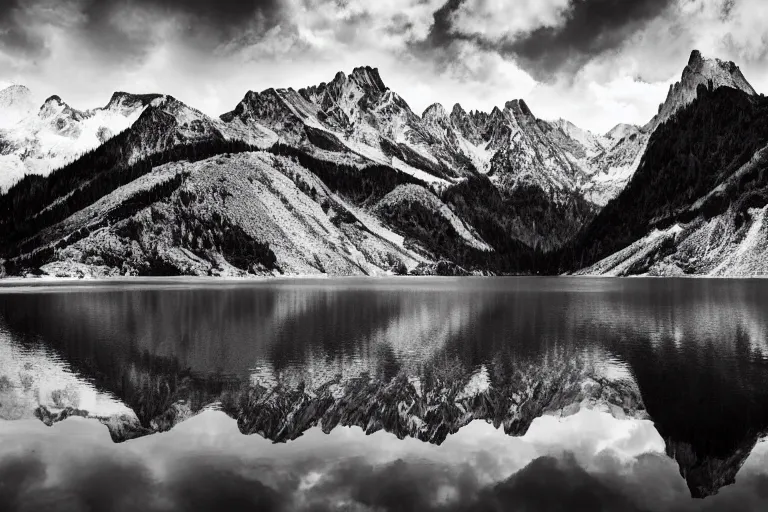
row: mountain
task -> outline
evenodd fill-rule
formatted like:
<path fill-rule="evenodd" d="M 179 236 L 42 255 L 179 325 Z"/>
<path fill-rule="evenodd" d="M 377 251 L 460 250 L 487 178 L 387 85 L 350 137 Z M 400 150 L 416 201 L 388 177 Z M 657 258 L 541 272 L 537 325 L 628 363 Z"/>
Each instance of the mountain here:
<path fill-rule="evenodd" d="M 317 155 L 349 161 L 350 155 L 353 159 L 391 166 L 427 182 L 447 184 L 449 180 L 468 172 L 467 162 L 458 162 L 455 152 L 441 143 L 434 130 L 430 130 L 399 95 L 385 86 L 376 69 L 361 67 L 354 69 L 351 74 L 337 73 L 331 82 L 301 89 L 268 89 L 260 93 L 249 91 L 233 111 L 220 117 L 237 132 L 246 133 L 266 127 L 275 134 L 275 139 L 288 144 L 311 149 Z M 444 154 L 436 156 L 431 149 Z"/>
<path fill-rule="evenodd" d="M 590 157 L 589 166 L 594 171 L 594 179 L 584 186 L 584 198 L 603 206 L 623 190 L 638 168 L 652 133 L 661 125 L 696 99 L 698 86 L 703 85 L 709 87 L 710 82 L 713 89 L 724 87 L 740 90 L 749 95 L 756 95 L 755 91 L 745 78 L 736 64 L 718 59 L 707 59 L 697 50 L 693 50 L 679 81 L 670 87 L 667 97 L 659 107 L 659 111 L 645 126 L 641 127 L 620 123 L 601 138 L 585 137 L 571 127 L 565 126 L 573 138 L 579 139 L 585 147 L 598 148 L 600 143 L 606 152 L 595 153 Z"/>
<path fill-rule="evenodd" d="M 622 419 L 649 419 L 639 388 L 630 375 L 612 375 L 582 351 L 552 351 L 545 361 L 524 360 L 509 353 L 498 354 L 492 363 L 474 368 L 448 356 L 439 343 L 433 355 L 412 368 L 387 358 L 387 347 L 368 351 L 361 361 L 341 360 L 334 356 L 310 358 L 302 364 L 282 367 L 268 363 L 241 374 L 199 373 L 175 358 L 150 351 L 136 343 L 118 343 L 112 346 L 61 328 L 62 315 L 49 324 L 29 326 L 29 318 L 18 310 L 8 314 L 5 327 L 16 333 L 25 328 L 36 335 L 33 339 L 45 344 L 49 351 L 22 350 L 0 376 L 11 384 L 0 390 L 0 417 L 37 417 L 49 425 L 72 416 L 90 417 L 105 423 L 116 442 L 165 431 L 212 406 L 236 419 L 239 430 L 246 435 L 256 434 L 279 443 L 295 440 L 312 427 L 328 433 L 339 426 L 357 426 L 369 434 L 382 430 L 402 438 L 409 437 L 438 445 L 473 421 L 483 420 L 513 436 L 524 436 L 535 419 L 544 415 L 570 416 L 583 409 L 596 409 Z M 119 404 L 91 400 L 87 406 L 81 398 L 94 388 Z M 46 364 L 45 357 L 59 357 L 62 353 L 69 374 L 61 378 L 61 365 Z M 74 311 L 86 331 L 108 322 L 111 316 L 98 319 L 95 325 Z"/>
<path fill-rule="evenodd" d="M 0 161 L 4 170 L 0 177 L 0 189 L 6 189 L 27 174 L 46 175 L 81 156 L 132 125 L 148 105 L 161 99 L 159 95 L 134 96 L 116 92 L 106 107 L 85 111 L 74 109 L 57 96 L 52 96 L 35 112 L 0 130 Z"/>
<path fill-rule="evenodd" d="M 748 85 L 735 65 L 717 60 L 703 61 L 698 52 L 693 52 L 680 84 L 676 85 L 661 110 L 668 118 L 655 129 L 636 173 L 624 191 L 601 211 L 594 220 L 564 252 L 570 268 L 583 268 L 580 273 L 620 275 L 650 274 L 655 275 L 702 274 L 713 275 L 747 275 L 764 274 L 768 269 L 764 219 L 768 202 L 768 178 L 766 174 L 768 134 L 768 102 Z M 681 98 L 688 102 L 688 90 L 692 83 L 697 83 L 696 98 L 681 107 Z"/>
<path fill-rule="evenodd" d="M 488 113 L 476 111 L 467 112 L 457 103 L 449 113 L 441 104 L 430 105 L 420 116 L 414 113 L 404 99 L 385 85 L 376 69 L 360 67 L 350 74 L 338 73 L 331 82 L 300 89 L 268 89 L 258 93 L 250 91 L 235 109 L 220 117 L 232 133 L 247 141 L 252 133 L 262 134 L 266 128 L 272 139 L 301 148 L 320 158 L 355 164 L 372 163 L 391 166 L 431 185 L 435 191 L 444 191 L 467 179 L 475 181 L 487 177 L 501 194 L 506 205 L 514 209 L 516 229 L 511 237 L 529 246 L 551 249 L 559 246 L 591 217 L 597 209 L 622 188 L 631 172 L 626 169 L 635 160 L 625 147 L 612 151 L 606 140 L 565 122 L 548 123 L 535 117 L 524 101 L 514 100 Z M 633 143 L 630 147 L 638 151 L 642 146 Z"/>
<path fill-rule="evenodd" d="M 524 100 L 513 100 L 486 113 L 432 104 L 420 116 L 369 67 L 360 67 L 315 86 L 247 92 L 234 109 L 215 120 L 170 96 L 116 93 L 104 108 L 79 112 L 54 95 L 38 110 L 0 133 L 2 158 L 16 163 L 5 168 L 5 180 L 19 182 L 0 198 L 0 256 L 6 273 L 47 272 L 57 275 L 174 274 L 376 274 L 396 272 L 521 273 L 584 270 L 588 273 L 643 273 L 668 254 L 656 249 L 680 228 L 659 237 L 672 218 L 706 199 L 708 213 L 726 192 L 733 201 L 743 193 L 744 180 L 730 177 L 761 148 L 760 99 L 734 64 L 707 59 L 696 50 L 656 116 L 645 126 L 619 125 L 604 135 L 595 135 L 564 120 L 548 121 L 536 117 Z M 739 206 L 737 226 L 726 227 L 732 240 L 718 249 L 722 257 L 717 264 L 675 263 L 651 272 L 746 272 L 761 265 L 734 261 L 733 248 L 760 257 L 759 226 L 744 223 L 749 207 Z M 760 204 L 753 190 L 739 204 Z M 762 184 L 760 171 L 740 170 Z M 18 88 L 7 97 L 24 99 L 26 92 Z M 743 237 L 741 229 L 753 225 L 755 236 Z M 596 267 L 591 266 L 619 251 L 626 251 Z M 620 264 L 640 257 L 642 264 Z M 702 125 L 688 126 L 682 118 Z"/>
<path fill-rule="evenodd" d="M 8 128 L 30 114 L 34 108 L 31 91 L 26 87 L 22 85 L 12 85 L 0 91 L 0 129 Z"/>
<path fill-rule="evenodd" d="M 678 111 L 697 99 L 697 90 L 700 85 L 713 88 L 726 87 L 742 91 L 747 94 L 753 96 L 757 93 L 744 77 L 739 68 L 734 62 L 717 59 L 705 59 L 699 50 L 693 50 L 686 66 L 679 81 L 670 87 L 667 98 L 664 103 L 660 105 L 658 114 L 645 126 L 647 131 L 651 131 L 669 119 Z"/>
<path fill-rule="evenodd" d="M 601 138 L 564 122 L 550 124 L 536 118 L 522 99 L 511 101 L 489 113 L 475 111 L 468 113 L 457 103 L 449 113 L 442 105 L 432 104 L 418 117 L 399 95 L 385 86 L 377 69 L 357 67 L 349 76 L 339 72 L 331 82 L 301 89 L 268 89 L 260 93 L 250 91 L 236 108 L 221 119 L 243 134 L 266 127 L 284 142 L 310 148 L 314 151 L 349 152 L 411 173 L 424 181 L 447 184 L 474 174 L 490 174 L 506 190 L 529 185 L 540 186 L 545 192 L 566 195 L 578 189 L 581 167 L 588 167 L 587 158 L 596 157 L 607 149 Z"/>
<path fill-rule="evenodd" d="M 301 89 L 268 89 L 260 93 L 248 92 L 234 110 L 214 120 L 170 96 L 116 93 L 103 109 L 77 111 L 57 97 L 48 98 L 40 110 L 3 133 L 5 159 L 14 159 L 19 170 L 8 182 L 27 175 L 0 200 L 5 216 L 0 223 L 6 271 L 16 273 L 42 266 L 55 274 L 174 273 L 249 272 L 326 273 L 378 273 L 424 265 L 437 271 L 436 263 L 446 259 L 475 271 L 521 271 L 520 256 L 536 248 L 558 247 L 595 212 L 596 206 L 580 196 L 576 178 L 583 175 L 574 155 L 585 161 L 588 152 L 566 134 L 534 116 L 523 101 L 512 101 L 488 114 L 474 112 L 466 115 L 458 104 L 449 115 L 441 105 L 432 105 L 419 117 L 398 94 L 386 87 L 376 69 L 365 67 L 337 74 L 331 82 Z M 272 268 L 257 258 L 235 267 L 222 264 L 226 252 L 215 235 L 194 256 L 179 250 L 184 243 L 173 230 L 162 236 L 145 239 L 122 229 L 120 222 L 143 225 L 149 233 L 152 219 L 134 217 L 143 208 L 166 209 L 187 197 L 188 189 L 178 184 L 196 181 L 204 170 L 225 178 L 230 159 L 214 158 L 217 151 L 257 151 L 271 148 L 271 154 L 256 158 L 238 158 L 236 168 L 282 182 L 286 176 L 310 202 L 321 207 L 304 213 L 292 194 L 274 192 L 292 205 L 287 218 L 247 217 L 258 229 L 245 237 L 260 247 L 284 247 Z M 289 225 L 323 225 L 306 233 L 303 241 L 287 242 L 295 232 Z M 297 259 L 293 252 L 328 246 L 328 260 L 311 252 Z M 245 185 L 237 179 L 222 185 L 224 197 L 240 193 L 232 187 Z M 152 170 L 181 158 L 190 161 L 173 171 Z M 208 210 L 199 212 L 200 229 L 213 229 Z M 266 196 L 249 191 L 242 200 L 266 204 Z M 329 245 L 325 230 L 338 233 L 339 240 Z M 301 168 L 295 169 L 276 156 L 289 158 Z M 231 222 L 232 211 L 216 213 Z M 480 205 L 477 194 L 494 199 Z M 56 163 L 64 166 L 45 179 Z M 138 238 L 143 251 L 132 248 Z M 106 225 L 112 236 L 104 240 Z"/>

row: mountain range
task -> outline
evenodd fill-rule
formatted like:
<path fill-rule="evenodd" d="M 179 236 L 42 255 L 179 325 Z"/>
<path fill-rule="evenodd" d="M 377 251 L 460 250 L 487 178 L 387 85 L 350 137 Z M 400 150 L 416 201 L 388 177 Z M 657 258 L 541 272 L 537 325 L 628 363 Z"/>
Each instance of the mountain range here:
<path fill-rule="evenodd" d="M 250 91 L 228 112 L 214 119 L 169 95 L 116 92 L 103 108 L 77 110 L 55 95 L 35 109 L 29 89 L 17 84 L 0 92 L 0 258 L 4 275 L 101 276 L 128 275 L 330 275 L 580 273 L 618 275 L 756 275 L 768 269 L 765 218 L 768 195 L 765 168 L 768 102 L 758 95 L 734 63 L 705 58 L 694 50 L 679 80 L 669 91 L 657 114 L 644 126 L 622 124 L 599 136 L 564 120 L 542 121 L 521 98 L 487 112 L 434 104 L 418 115 L 399 94 L 387 87 L 376 69 L 359 66 L 348 75 L 339 71 L 330 82 L 303 88 Z"/>

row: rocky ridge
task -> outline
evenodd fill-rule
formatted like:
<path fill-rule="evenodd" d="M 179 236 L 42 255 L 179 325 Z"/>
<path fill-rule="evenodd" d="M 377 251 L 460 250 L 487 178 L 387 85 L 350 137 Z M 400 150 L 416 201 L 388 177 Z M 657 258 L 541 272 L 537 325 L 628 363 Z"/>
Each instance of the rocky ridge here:
<path fill-rule="evenodd" d="M 734 62 L 705 58 L 699 50 L 693 50 L 679 81 L 670 87 L 666 100 L 660 105 L 658 114 L 644 127 L 646 131 L 652 131 L 679 111 L 697 98 L 697 91 L 699 84 L 712 88 L 729 87 L 753 96 L 757 94 L 756 92 L 743 75 L 740 69 Z"/>

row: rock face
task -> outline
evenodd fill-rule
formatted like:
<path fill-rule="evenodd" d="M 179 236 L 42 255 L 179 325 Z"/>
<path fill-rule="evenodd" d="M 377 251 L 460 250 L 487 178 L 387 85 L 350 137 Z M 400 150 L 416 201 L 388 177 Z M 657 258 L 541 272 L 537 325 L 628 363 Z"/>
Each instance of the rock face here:
<path fill-rule="evenodd" d="M 694 49 L 690 56 L 689 61 L 682 74 L 680 81 L 670 87 L 667 98 L 664 103 L 660 105 L 658 114 L 646 125 L 645 129 L 651 131 L 668 120 L 678 111 L 692 102 L 696 99 L 698 86 L 703 85 L 711 89 L 722 87 L 727 87 L 739 90 L 749 95 L 756 95 L 755 91 L 745 78 L 736 64 L 731 61 L 722 61 L 718 59 L 708 59 L 703 57 L 700 51 Z"/>
<path fill-rule="evenodd" d="M 599 206 L 615 195 L 631 174 L 629 167 L 636 155 L 619 157 L 612 152 L 609 139 L 595 136 L 566 122 L 547 123 L 536 118 L 523 100 L 511 101 L 489 113 L 473 111 L 468 113 L 457 103 L 449 113 L 442 105 L 433 104 L 420 116 L 416 115 L 399 95 L 385 86 L 377 70 L 369 68 L 356 68 L 349 76 L 339 72 L 331 82 L 301 89 L 268 89 L 260 93 L 249 92 L 236 108 L 221 117 L 232 131 L 241 134 L 262 133 L 265 127 L 274 139 L 309 149 L 317 154 L 332 152 L 338 159 L 345 153 L 395 167 L 441 188 L 474 173 L 487 174 L 503 193 L 510 196 L 527 195 L 532 187 L 558 205 L 571 203 L 578 198 Z M 643 147 L 639 144 L 633 146 L 637 152 Z M 577 225 L 585 219 L 573 219 Z"/>
<path fill-rule="evenodd" d="M 166 164 L 185 160 L 198 161 L 225 153 L 268 151 L 288 158 L 315 177 L 303 179 L 299 202 L 317 199 L 321 184 L 325 191 L 320 211 L 297 217 L 292 214 L 279 221 L 289 223 L 278 230 L 270 221 L 250 230 L 253 242 L 299 247 L 291 238 L 293 221 L 324 226 L 331 202 L 339 206 L 333 229 L 358 229 L 351 237 L 354 257 L 345 252 L 329 258 L 337 262 L 356 261 L 355 265 L 294 262 L 288 255 L 272 271 L 315 268 L 336 269 L 327 273 L 378 273 L 447 261 L 470 272 L 513 273 L 569 271 L 590 266 L 655 232 L 671 228 L 658 222 L 662 200 L 638 206 L 628 203 L 669 186 L 652 178 L 663 143 L 660 129 L 669 141 L 690 127 L 664 128 L 690 108 L 694 99 L 729 90 L 761 102 L 734 63 L 705 59 L 694 50 L 679 83 L 672 88 L 657 117 L 644 127 L 620 125 L 600 137 L 563 120 L 548 122 L 537 118 L 523 99 L 510 101 L 488 112 L 466 111 L 457 103 L 450 111 L 435 103 L 419 115 L 369 67 L 357 67 L 349 74 L 338 72 L 330 82 L 299 89 L 267 89 L 259 93 L 250 90 L 234 109 L 215 120 L 170 96 L 115 93 L 105 107 L 87 111 L 76 110 L 56 95 L 8 129 L 0 129 L 0 189 L 31 175 L 46 176 L 56 167 L 63 170 L 46 184 L 30 177 L 13 193 L 0 197 L 3 268 L 11 274 L 45 267 L 57 274 L 176 272 L 184 273 L 219 272 L 214 260 L 204 256 L 205 265 L 180 252 L 185 247 L 179 238 L 141 249 L 139 260 L 111 259 L 108 253 L 89 260 L 82 245 L 94 241 L 91 234 L 142 210 L 126 203 L 125 190 L 141 191 L 142 209 L 157 201 L 147 198 L 164 191 L 159 204 L 181 189 L 178 185 L 198 169 L 178 170 L 178 176 L 168 183 L 131 182 Z M 626 213 L 636 225 L 615 244 L 601 243 L 591 232 L 610 229 Z M 29 92 L 21 86 L 3 92 L 0 108 L 24 105 Z M 665 261 L 661 267 L 640 272 L 686 272 L 704 267 Z M 739 160 L 716 165 L 741 166 L 744 155 L 763 146 L 752 144 L 729 149 Z M 101 203 L 120 208 L 97 222 L 85 222 Z M 387 239 L 388 249 L 366 247 L 369 232 Z M 733 268 L 758 268 L 758 254 L 749 265 L 731 262 L 716 271 L 727 273 Z M 221 195 L 238 195 L 229 183 L 242 183 L 242 177 L 228 181 L 222 176 Z M 693 148 L 701 154 L 678 164 L 694 173 L 704 147 Z M 631 198 L 627 190 L 639 173 L 647 186 L 636 185 Z M 763 207 L 752 193 L 743 203 Z M 118 237 L 127 246 L 114 254 L 128 254 L 129 238 Z M 351 250 L 346 243 L 332 244 L 332 250 Z M 684 188 L 675 197 L 695 201 Z M 307 246 L 316 247 L 319 236 L 313 233 Z M 736 213 L 740 224 L 747 214 L 741 210 Z M 103 262 L 89 270 L 87 261 Z M 753 134 L 762 133 L 757 120 Z M 246 172 L 239 164 L 233 172 Z"/>
<path fill-rule="evenodd" d="M 50 274 L 64 276 L 95 275 L 245 275 L 299 274 L 364 275 L 388 273 L 398 263 L 411 269 L 426 258 L 407 248 L 402 238 L 382 225 L 381 221 L 336 197 L 327 186 L 306 168 L 286 158 L 262 152 L 235 155 L 216 157 L 192 164 L 173 163 L 162 166 L 105 196 L 95 203 L 41 233 L 38 244 L 58 247 L 42 269 Z"/>
<path fill-rule="evenodd" d="M 683 443 L 677 443 L 669 439 L 665 440 L 667 455 L 676 460 L 680 468 L 680 474 L 686 481 L 693 498 L 704 498 L 717 494 L 724 487 L 735 483 L 737 474 L 742 467 L 756 445 L 768 432 L 761 432 L 748 439 L 728 456 L 723 458 L 712 457 L 704 458 L 697 457 L 690 445 Z"/>
<path fill-rule="evenodd" d="M 582 274 L 623 275 L 681 275 L 752 276 L 768 274 L 765 218 L 768 201 L 768 184 L 764 170 L 767 162 L 768 126 L 764 120 L 768 105 L 763 98 L 729 87 L 710 90 L 707 86 L 699 85 L 697 101 L 679 111 L 665 123 L 659 125 L 649 143 L 641 164 L 632 181 L 613 203 L 609 204 L 585 230 L 572 249 L 575 267 L 584 262 Z"/>
<path fill-rule="evenodd" d="M 116 442 L 167 430 L 210 406 L 219 409 L 236 419 L 241 433 L 259 435 L 277 442 L 292 441 L 314 426 L 328 433 L 338 426 L 357 426 L 369 434 L 383 430 L 402 438 L 410 437 L 438 444 L 474 420 L 484 420 L 514 436 L 525 435 L 533 420 L 543 415 L 570 416 L 583 408 L 600 410 L 620 418 L 648 419 L 638 388 L 632 381 L 609 379 L 578 357 L 544 364 L 521 364 L 515 367 L 481 367 L 474 371 L 455 365 L 433 367 L 429 373 L 419 376 L 404 373 L 388 376 L 372 371 L 356 372 L 349 376 L 330 375 L 325 378 L 289 372 L 276 376 L 254 374 L 249 380 L 212 383 L 182 371 L 166 361 L 155 361 L 152 371 L 137 360 L 129 373 L 96 376 L 97 383 L 122 401 L 132 411 L 109 414 L 88 411 L 78 403 L 76 386 L 70 386 L 68 392 L 75 400 L 61 400 L 39 394 L 36 406 L 25 390 L 46 389 L 46 375 L 28 373 L 26 388 L 9 380 L 8 389 L 15 396 L 3 396 L 3 404 L 26 404 L 32 414 L 49 425 L 72 416 L 96 418 L 107 426 Z M 0 404 L 0 411 L 5 417 L 8 411 Z"/>

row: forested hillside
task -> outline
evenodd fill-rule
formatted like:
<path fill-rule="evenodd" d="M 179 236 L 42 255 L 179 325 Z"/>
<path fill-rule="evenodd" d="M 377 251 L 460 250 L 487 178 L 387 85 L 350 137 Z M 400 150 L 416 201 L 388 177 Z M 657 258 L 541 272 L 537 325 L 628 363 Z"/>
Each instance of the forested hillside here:
<path fill-rule="evenodd" d="M 738 170 L 752 159 L 756 152 L 768 143 L 768 101 L 762 96 L 751 96 L 734 89 L 723 87 L 714 90 L 700 85 L 698 99 L 659 126 L 652 136 L 639 168 L 625 190 L 607 205 L 573 242 L 549 259 L 552 272 L 578 270 L 626 247 L 655 229 L 663 230 L 677 223 L 687 223 L 699 216 L 710 218 L 727 210 L 734 204 L 742 214 L 749 207 L 764 206 L 768 201 L 768 178 L 764 166 L 759 166 L 732 184 L 703 201 L 698 201 L 719 185 L 723 184 Z"/>

